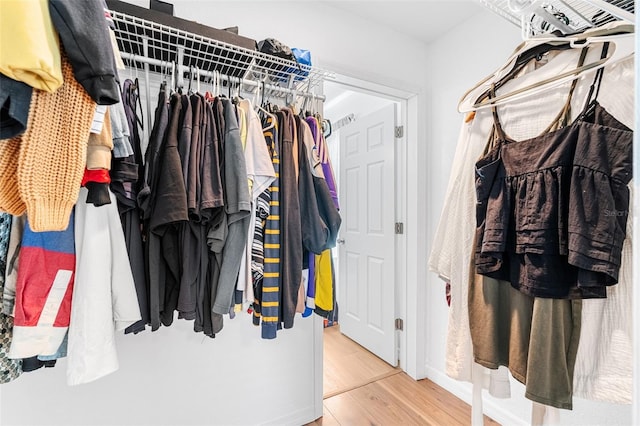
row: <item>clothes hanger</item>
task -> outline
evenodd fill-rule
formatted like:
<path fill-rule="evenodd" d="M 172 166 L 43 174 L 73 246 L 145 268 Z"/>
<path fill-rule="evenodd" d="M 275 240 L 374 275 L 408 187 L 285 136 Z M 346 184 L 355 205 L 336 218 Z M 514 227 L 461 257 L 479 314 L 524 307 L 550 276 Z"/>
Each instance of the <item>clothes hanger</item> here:
<path fill-rule="evenodd" d="M 244 99 L 241 95 L 241 87 L 242 81 L 241 77 L 233 77 L 233 86 L 235 94 L 234 95 L 232 99 L 233 104 L 238 104 L 240 101 Z"/>
<path fill-rule="evenodd" d="M 217 84 L 218 78 L 218 72 L 217 70 L 213 70 L 210 77 L 209 82 L 209 83 L 211 85 L 211 89 L 210 93 L 209 91 L 205 93 L 205 98 L 210 101 L 213 101 L 218 94 Z"/>
<path fill-rule="evenodd" d="M 260 106 L 258 101 L 260 97 L 261 87 L 260 83 L 258 82 L 254 91 L 253 91 L 251 96 L 252 104 L 256 110 L 258 110 Z"/>
<path fill-rule="evenodd" d="M 534 37 L 519 44 L 506 61 L 504 65 L 494 72 L 479 82 L 464 94 L 460 103 L 468 97 L 473 91 L 499 74 L 507 70 L 514 65 L 513 61 L 527 50 L 544 43 L 551 44 L 565 44 L 571 41 L 578 42 L 582 41 L 590 37 L 597 37 L 630 33 L 634 33 L 635 29 L 634 25 L 620 21 L 616 21 L 597 28 L 589 29 L 584 32 L 576 34 L 562 36 L 551 34 L 546 34 Z"/>
<path fill-rule="evenodd" d="M 263 108 L 264 102 L 265 81 L 261 81 L 262 85 L 258 85 L 257 93 L 262 92 L 262 99 L 259 105 L 257 101 L 253 103 L 258 111 L 271 118 L 271 123 L 266 127 L 262 128 L 263 132 L 264 131 L 274 128 L 277 118 L 274 114 L 270 113 L 267 109 Z"/>
<path fill-rule="evenodd" d="M 506 61 L 505 64 L 492 73 L 481 80 L 463 94 L 458 104 L 458 112 L 468 112 L 474 109 L 470 109 L 470 104 L 475 104 L 479 96 L 478 90 L 486 91 L 494 81 L 496 79 L 508 72 L 516 66 L 517 58 L 523 56 L 529 49 L 536 49 L 538 45 L 546 44 L 550 46 L 566 45 L 570 43 L 576 44 L 584 42 L 590 38 L 595 38 L 607 36 L 634 33 L 634 25 L 619 21 L 607 24 L 601 27 L 586 30 L 585 32 L 568 36 L 551 35 L 547 34 L 534 37 L 519 44 Z"/>
<path fill-rule="evenodd" d="M 160 76 L 161 84 L 165 84 L 166 86 L 166 64 L 164 60 L 161 60 L 160 63 Z"/>
<path fill-rule="evenodd" d="M 209 90 L 205 90 L 204 95 L 203 95 L 206 101 L 212 102 L 215 98 L 214 80 L 215 76 L 215 71 L 211 71 L 211 72 L 206 80 L 206 84 L 209 85 Z"/>
<path fill-rule="evenodd" d="M 303 95 L 303 99 L 300 111 L 300 115 L 303 119 L 311 115 L 311 113 L 307 108 L 310 101 L 311 98 L 312 100 L 312 95 L 310 89 L 311 89 L 311 85 L 310 80 L 307 84 L 307 87 Z"/>
<path fill-rule="evenodd" d="M 575 79 L 580 78 L 582 74 L 588 71 L 593 71 L 622 61 L 628 59 L 634 55 L 635 43 L 635 37 L 633 33 L 627 34 L 609 35 L 594 37 L 588 37 L 581 40 L 569 40 L 571 48 L 582 48 L 591 43 L 599 43 L 610 42 L 615 48 L 613 53 L 606 58 L 595 61 L 569 71 L 555 75 L 549 78 L 536 82 L 532 84 L 498 96 L 490 98 L 485 98 L 481 96 L 475 102 L 471 103 L 470 95 L 473 91 L 468 91 L 459 102 L 458 112 L 469 112 L 514 101 L 537 94 L 541 92 Z M 491 80 L 492 75 L 476 86 L 476 88 L 481 87 Z"/>
<path fill-rule="evenodd" d="M 172 61 L 171 64 L 171 72 L 170 89 L 173 93 L 175 90 L 176 81 L 175 76 L 176 65 L 175 61 Z"/>
<path fill-rule="evenodd" d="M 534 58 L 539 61 L 545 56 L 552 51 L 556 51 L 567 50 L 572 48 L 570 44 L 554 45 L 550 45 L 545 43 L 545 44 L 538 45 L 526 51 L 517 57 L 512 69 L 509 72 L 492 83 L 491 87 L 486 90 L 476 99 L 475 104 L 478 104 L 491 96 L 491 90 L 495 91 L 511 80 L 521 72 Z"/>
<path fill-rule="evenodd" d="M 128 71 L 129 75 L 129 79 L 132 81 L 135 81 L 134 73 L 134 69 L 138 68 L 137 67 L 136 61 L 136 57 L 135 53 L 132 53 L 132 56 L 131 65 Z"/>
<path fill-rule="evenodd" d="M 332 125 L 330 120 L 326 119 L 321 121 L 322 125 L 323 134 L 325 139 L 330 137 L 332 134 Z M 328 130 L 328 134 L 327 132 Z"/>
<path fill-rule="evenodd" d="M 196 72 L 196 88 L 195 86 L 196 93 L 200 93 L 200 72 L 199 67 L 195 66 L 194 67 L 194 68 Z"/>
<path fill-rule="evenodd" d="M 193 93 L 192 88 L 192 83 L 194 72 L 193 74 L 193 69 L 191 65 L 189 65 L 189 77 L 187 94 L 190 95 L 194 94 Z"/>

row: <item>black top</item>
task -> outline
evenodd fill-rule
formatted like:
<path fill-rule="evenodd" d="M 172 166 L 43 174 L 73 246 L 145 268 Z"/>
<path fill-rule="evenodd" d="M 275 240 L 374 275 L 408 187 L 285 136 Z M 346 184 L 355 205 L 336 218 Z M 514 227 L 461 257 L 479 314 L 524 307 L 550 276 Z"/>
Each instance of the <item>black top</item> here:
<path fill-rule="evenodd" d="M 514 287 L 527 294 L 538 297 L 565 298 L 583 298 L 606 297 L 606 286 L 617 283 L 629 205 L 628 185 L 632 174 L 632 131 L 609 114 L 596 100 L 602 74 L 601 68 L 596 75 L 583 111 L 573 123 L 566 126 L 575 80 L 564 108 L 552 125 L 559 127 L 527 140 L 516 142 L 505 134 L 494 108 L 495 145 L 476 165 L 477 224 L 476 272 L 510 282 Z"/>

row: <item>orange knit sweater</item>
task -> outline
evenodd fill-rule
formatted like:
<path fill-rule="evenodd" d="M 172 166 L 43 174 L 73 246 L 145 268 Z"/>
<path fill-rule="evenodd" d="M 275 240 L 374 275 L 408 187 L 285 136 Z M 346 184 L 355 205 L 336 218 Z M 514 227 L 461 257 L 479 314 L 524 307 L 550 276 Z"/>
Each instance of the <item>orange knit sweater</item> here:
<path fill-rule="evenodd" d="M 79 83 L 75 80 L 71 66 L 67 58 L 63 56 L 62 65 L 64 84 L 52 94 L 34 89 L 26 131 L 16 138 L 0 142 L 0 209 L 16 215 L 26 212 L 32 229 L 36 231 L 60 231 L 66 229 L 72 209 L 77 199 L 86 161 L 87 142 L 96 105 Z"/>

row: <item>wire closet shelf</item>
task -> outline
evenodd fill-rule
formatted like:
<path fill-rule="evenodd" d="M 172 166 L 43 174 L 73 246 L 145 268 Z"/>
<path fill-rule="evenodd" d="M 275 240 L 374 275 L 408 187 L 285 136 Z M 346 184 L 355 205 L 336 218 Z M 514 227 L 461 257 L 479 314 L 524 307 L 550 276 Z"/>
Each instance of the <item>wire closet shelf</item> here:
<path fill-rule="evenodd" d="M 202 81 L 212 79 L 217 73 L 222 80 L 233 83 L 237 81 L 254 87 L 265 86 L 272 91 L 280 89 L 288 93 L 299 91 L 301 95 L 307 94 L 325 79 L 332 76 L 331 72 L 234 45 L 116 11 L 109 10 L 115 25 L 116 40 L 125 65 L 138 68 L 142 64 L 149 64 L 150 71 L 169 75 L 175 62 L 176 69 L 177 84 L 184 87 L 186 79 L 196 77 Z"/>
<path fill-rule="evenodd" d="M 559 30 L 562 34 L 570 34 L 582 32 L 590 28 L 599 27 L 613 21 L 622 20 L 633 24 L 635 20 L 635 0 L 477 0 L 482 5 L 516 25 L 522 28 L 523 38 L 527 39 L 534 36 Z"/>

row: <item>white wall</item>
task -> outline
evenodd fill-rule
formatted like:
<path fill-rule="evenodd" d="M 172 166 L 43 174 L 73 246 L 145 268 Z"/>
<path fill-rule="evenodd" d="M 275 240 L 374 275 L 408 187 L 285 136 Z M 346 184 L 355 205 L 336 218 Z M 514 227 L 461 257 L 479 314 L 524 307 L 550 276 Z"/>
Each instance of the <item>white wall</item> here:
<path fill-rule="evenodd" d="M 457 102 L 464 92 L 502 64 L 521 40 L 518 28 L 487 11 L 459 25 L 429 45 L 427 52 L 430 59 L 429 94 L 428 172 L 429 184 L 427 213 L 429 250 L 442 208 L 459 130 L 463 116 L 457 113 Z M 445 339 L 447 327 L 447 310 L 443 283 L 434 273 L 428 273 L 426 281 L 427 289 L 427 325 L 424 338 L 427 343 L 425 362 L 426 375 L 440 385 L 456 394 L 467 402 L 471 401 L 471 386 L 451 379 L 445 375 Z M 631 406 L 596 403 L 575 398 L 573 411 L 561 410 L 559 425 L 631 425 Z M 531 403 L 524 398 L 524 386 L 512 380 L 512 398 L 505 400 L 493 399 L 484 392 L 485 413 L 504 424 L 530 424 Z"/>
<path fill-rule="evenodd" d="M 299 425 L 312 420 L 316 396 L 313 389 L 314 319 L 297 318 L 295 328 L 280 333 L 276 340 L 266 341 L 259 338 L 260 329 L 253 326 L 245 315 L 232 320 L 225 319 L 225 329 L 214 340 L 192 332 L 192 322 L 180 321 L 155 333 L 147 332 L 137 335 L 121 336 L 117 339 L 121 370 L 111 375 L 89 384 L 72 387 L 67 386 L 65 375 L 66 361 L 60 360 L 55 368 L 26 373 L 15 381 L 1 386 L 0 424 L 4 426 L 30 425 L 88 426 L 107 425 L 235 425 L 280 424 Z"/>
<path fill-rule="evenodd" d="M 429 182 L 427 219 L 428 227 L 427 241 L 429 253 L 444 202 L 451 167 L 463 116 L 457 112 L 457 103 L 465 91 L 501 65 L 521 40 L 519 29 L 506 21 L 487 11 L 455 27 L 428 46 L 427 55 L 431 60 L 429 79 L 430 90 L 428 124 L 428 176 Z M 445 370 L 445 343 L 447 316 L 447 309 L 444 284 L 435 274 L 426 271 L 429 306 L 427 322 L 428 328 L 425 339 L 428 343 L 426 362 L 428 369 Z"/>

